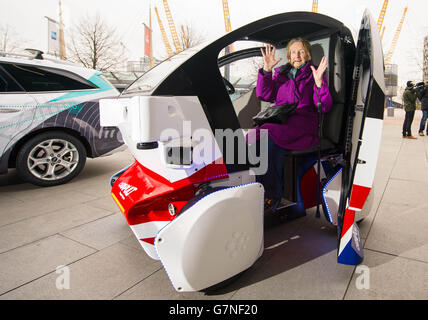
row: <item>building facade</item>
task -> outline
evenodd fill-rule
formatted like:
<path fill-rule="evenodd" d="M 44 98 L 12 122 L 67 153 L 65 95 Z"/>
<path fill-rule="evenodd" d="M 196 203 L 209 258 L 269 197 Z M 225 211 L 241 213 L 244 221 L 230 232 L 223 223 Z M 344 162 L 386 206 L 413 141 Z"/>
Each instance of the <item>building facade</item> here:
<path fill-rule="evenodd" d="M 126 65 L 126 71 L 131 72 L 145 72 L 149 70 L 150 68 L 150 58 L 146 56 L 143 57 L 142 57 L 137 61 L 128 61 Z M 155 58 L 154 57 L 153 63 L 154 61 L 154 67 L 162 61 Z"/>
<path fill-rule="evenodd" d="M 424 45 L 423 62 L 423 81 L 426 82 L 428 81 L 428 34 L 424 39 Z"/>
<path fill-rule="evenodd" d="M 385 78 L 385 82 L 386 90 L 385 95 L 388 97 L 392 97 L 397 96 L 398 80 L 398 65 L 396 64 L 389 64 L 385 65 L 385 73 L 384 71 Z"/>

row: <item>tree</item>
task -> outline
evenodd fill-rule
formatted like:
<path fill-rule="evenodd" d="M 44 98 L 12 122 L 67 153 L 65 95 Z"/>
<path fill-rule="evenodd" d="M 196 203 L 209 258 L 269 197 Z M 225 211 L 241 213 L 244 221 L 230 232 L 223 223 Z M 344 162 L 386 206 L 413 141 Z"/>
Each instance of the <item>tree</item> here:
<path fill-rule="evenodd" d="M 402 50 L 405 50 L 406 56 L 406 63 L 411 62 L 408 67 L 409 71 L 406 80 L 421 81 L 424 77 L 424 67 L 426 67 L 424 60 L 425 56 L 424 40 L 427 35 L 426 31 L 424 31 L 428 29 L 428 24 L 425 23 L 422 28 L 416 29 L 412 29 L 412 31 L 409 35 L 408 42 L 412 44 L 403 48 Z M 405 83 L 405 81 L 402 82 Z"/>
<path fill-rule="evenodd" d="M 206 41 L 205 36 L 195 31 L 195 29 L 189 23 L 185 23 L 187 24 L 181 25 L 179 29 L 177 29 L 177 35 L 179 39 L 182 48 L 185 50 L 192 47 L 196 46 Z M 161 62 L 169 57 L 166 54 L 167 53 L 165 50 L 165 54 L 161 53 L 157 52 L 157 55 L 159 58 Z"/>
<path fill-rule="evenodd" d="M 86 67 L 102 71 L 110 70 L 123 64 L 126 60 L 126 50 L 115 30 L 116 29 L 109 26 L 100 18 L 99 13 L 94 17 L 88 16 L 80 20 L 78 24 L 74 26 L 71 32 L 71 43 L 68 47 L 70 54 L 69 60 L 80 63 Z"/>
<path fill-rule="evenodd" d="M 195 29 L 189 24 L 185 24 L 187 25 L 182 25 L 181 28 L 179 35 L 179 39 L 182 46 L 184 50 L 198 45 L 205 41 L 204 36 L 203 36 L 195 31 Z"/>
<path fill-rule="evenodd" d="M 0 51 L 7 52 L 15 52 L 19 50 L 22 45 L 22 41 L 18 36 L 16 32 L 7 24 L 0 24 Z"/>

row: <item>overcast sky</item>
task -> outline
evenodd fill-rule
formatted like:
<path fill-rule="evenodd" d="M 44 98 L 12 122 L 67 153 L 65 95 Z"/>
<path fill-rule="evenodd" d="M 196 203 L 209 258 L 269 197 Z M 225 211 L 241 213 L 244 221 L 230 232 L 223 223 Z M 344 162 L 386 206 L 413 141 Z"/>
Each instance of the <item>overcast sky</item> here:
<path fill-rule="evenodd" d="M 144 33 L 143 22 L 148 25 L 149 17 L 149 5 L 152 5 L 152 20 L 155 56 L 166 56 L 153 6 L 157 6 L 165 27 L 169 33 L 162 0 L 62 0 L 66 37 L 69 30 L 82 16 L 99 14 L 109 25 L 115 27 L 128 51 L 130 59 L 136 60 L 144 54 Z M 428 0 L 389 0 L 388 6 L 384 22 L 386 29 L 383 41 L 384 52 L 388 51 L 405 7 L 409 7 L 392 61 L 399 66 L 399 80 L 401 85 L 409 79 L 419 80 L 423 77 L 420 66 L 422 59 L 423 37 L 428 34 Z M 26 46 L 47 51 L 47 22 L 45 15 L 58 21 L 58 0 L 0 0 L 0 24 L 8 24 L 26 44 Z M 222 0 L 168 0 L 177 30 L 182 25 L 190 24 L 199 33 L 207 38 L 219 36 L 225 33 Z M 231 23 L 233 29 L 267 16 L 288 11 L 311 11 L 312 0 L 287 1 L 283 0 L 229 0 Z M 332 17 L 341 21 L 354 32 L 358 30 L 363 10 L 368 8 L 377 22 L 384 0 L 319 0 L 318 12 Z"/>

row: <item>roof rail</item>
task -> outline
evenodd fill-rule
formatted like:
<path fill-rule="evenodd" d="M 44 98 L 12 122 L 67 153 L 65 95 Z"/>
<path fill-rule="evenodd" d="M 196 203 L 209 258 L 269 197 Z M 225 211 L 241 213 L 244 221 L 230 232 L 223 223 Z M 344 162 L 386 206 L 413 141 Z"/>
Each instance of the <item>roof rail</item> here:
<path fill-rule="evenodd" d="M 34 59 L 43 60 L 43 51 L 35 49 L 25 49 L 25 51 L 29 52 L 31 55 L 19 53 L 9 52 L 0 51 L 0 56 L 2 57 L 6 57 L 10 56 L 11 57 L 26 58 L 31 60 Z"/>
<path fill-rule="evenodd" d="M 33 55 L 33 59 L 43 60 L 43 54 L 44 52 L 40 50 L 36 49 L 26 48 L 25 51 L 27 51 L 31 54 Z"/>
<path fill-rule="evenodd" d="M 24 49 L 32 55 L 26 54 L 0 51 L 0 57 L 10 57 L 21 58 L 25 58 L 29 60 L 34 60 L 32 59 L 50 61 L 55 63 L 67 65 L 71 65 L 78 66 L 74 63 L 69 61 L 60 60 L 57 58 L 53 58 L 48 55 L 50 54 L 44 55 L 46 54 L 42 51 L 37 49 Z"/>

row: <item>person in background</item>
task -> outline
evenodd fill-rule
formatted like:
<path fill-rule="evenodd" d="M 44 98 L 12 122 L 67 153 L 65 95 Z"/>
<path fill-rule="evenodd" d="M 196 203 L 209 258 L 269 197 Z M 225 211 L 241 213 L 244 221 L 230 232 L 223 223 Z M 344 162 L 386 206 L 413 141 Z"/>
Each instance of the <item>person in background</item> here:
<path fill-rule="evenodd" d="M 419 130 L 419 134 L 420 136 L 424 136 L 424 132 L 425 128 L 426 127 L 426 134 L 428 135 L 428 125 L 427 128 L 426 125 L 428 118 L 428 82 L 424 84 L 423 82 L 417 84 L 417 88 L 416 90 L 418 98 L 421 102 L 422 117 L 421 120 Z"/>
<path fill-rule="evenodd" d="M 417 97 L 414 89 L 414 85 L 412 81 L 407 81 L 407 85 L 402 97 L 405 113 L 405 117 L 402 130 L 402 134 L 403 138 L 412 139 L 418 139 L 412 136 L 411 131 L 411 126 L 413 121 L 416 108 L 416 101 Z"/>
<path fill-rule="evenodd" d="M 258 175 L 256 179 L 265 187 L 265 214 L 275 212 L 280 202 L 283 192 L 283 173 L 286 150 L 303 150 L 311 148 L 318 143 L 318 114 L 317 103 L 321 102 L 321 112 L 327 112 L 331 109 L 333 102 L 330 94 L 326 77 L 324 73 L 328 65 L 326 56 L 322 58 L 318 67 L 312 63 L 311 46 L 307 40 L 300 38 L 289 40 L 286 50 L 288 63 L 274 69 L 281 59 L 275 57 L 276 48 L 267 44 L 265 50 L 261 49 L 265 65 L 258 72 L 258 78 L 256 90 L 257 97 L 263 101 L 274 102 L 276 106 L 280 105 L 298 103 L 296 110 L 284 124 L 266 123 L 259 127 L 268 130 L 268 168 L 265 175 Z"/>

